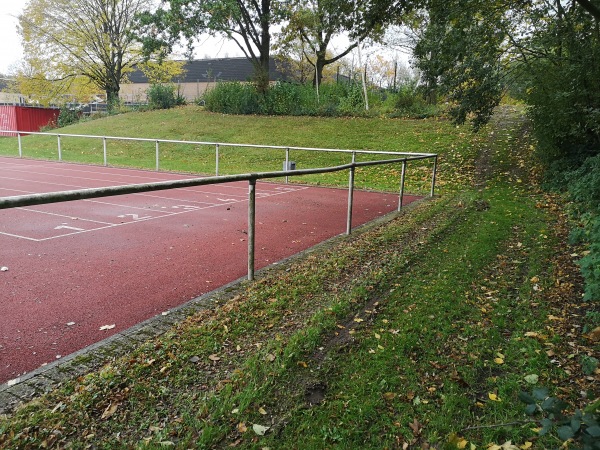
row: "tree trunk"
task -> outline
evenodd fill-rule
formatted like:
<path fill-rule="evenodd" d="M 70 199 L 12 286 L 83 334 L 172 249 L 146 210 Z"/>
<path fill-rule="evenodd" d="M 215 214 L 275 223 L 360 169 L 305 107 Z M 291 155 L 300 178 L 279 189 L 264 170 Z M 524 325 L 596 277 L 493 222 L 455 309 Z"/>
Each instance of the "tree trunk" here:
<path fill-rule="evenodd" d="M 267 92 L 269 85 L 270 42 L 270 24 L 271 0 L 262 0 L 261 5 L 261 13 L 260 17 L 261 27 L 260 45 L 259 52 L 259 62 L 258 66 L 255 66 L 255 80 L 258 92 L 263 94 Z"/>
<path fill-rule="evenodd" d="M 120 87 L 119 83 L 111 82 L 105 86 L 106 97 L 107 99 L 107 107 L 108 111 L 112 111 L 119 103 L 119 97 Z"/>
<path fill-rule="evenodd" d="M 317 56 L 316 63 L 315 72 L 313 76 L 313 86 L 319 85 L 319 87 L 322 83 L 323 75 L 323 70 L 325 66 L 326 56 L 324 53 L 318 53 Z"/>

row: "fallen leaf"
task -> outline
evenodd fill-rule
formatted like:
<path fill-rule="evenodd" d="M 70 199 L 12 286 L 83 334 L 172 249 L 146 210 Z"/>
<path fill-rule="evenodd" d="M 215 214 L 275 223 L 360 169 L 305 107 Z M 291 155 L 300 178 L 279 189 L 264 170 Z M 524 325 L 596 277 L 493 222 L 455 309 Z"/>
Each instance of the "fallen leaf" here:
<path fill-rule="evenodd" d="M 267 431 L 268 431 L 270 427 L 263 426 L 258 424 L 253 424 L 252 428 L 255 433 L 256 434 L 260 436 L 264 436 Z"/>
<path fill-rule="evenodd" d="M 500 358 L 501 357 L 496 357 L 494 360 L 495 363 L 500 365 L 504 363 L 504 359 Z"/>
<path fill-rule="evenodd" d="M 119 404 L 120 403 L 111 403 L 104 411 L 101 417 L 102 421 L 103 420 L 110 418 L 117 411 Z"/>
<path fill-rule="evenodd" d="M 116 324 L 111 324 L 113 325 L 104 325 L 99 328 L 99 330 L 104 331 L 104 330 L 108 330 L 112 329 L 116 327 Z"/>
<path fill-rule="evenodd" d="M 276 359 L 275 355 L 271 354 L 267 354 L 265 358 L 265 360 L 269 361 L 270 362 L 276 361 L 274 360 Z"/>
<path fill-rule="evenodd" d="M 359 323 L 364 321 L 363 319 L 359 318 L 354 318 L 354 322 L 355 322 Z"/>
<path fill-rule="evenodd" d="M 299 361 L 298 360 L 297 365 L 302 367 L 307 368 L 307 363 L 303 361 Z"/>
<path fill-rule="evenodd" d="M 519 447 L 519 448 L 523 450 L 526 450 L 532 447 L 532 442 L 528 441 Z"/>
<path fill-rule="evenodd" d="M 383 398 L 386 400 L 390 401 L 394 399 L 396 396 L 396 394 L 392 392 L 387 392 L 383 394 Z"/>
<path fill-rule="evenodd" d="M 244 422 L 240 422 L 237 426 L 237 428 L 238 432 L 243 433 L 245 433 L 247 431 L 247 427 L 245 423 Z"/>
<path fill-rule="evenodd" d="M 538 382 L 539 376 L 536 374 L 531 374 L 524 377 L 525 381 L 530 384 L 535 384 Z"/>
<path fill-rule="evenodd" d="M 258 412 L 262 415 L 266 415 L 267 413 L 265 409 L 261 407 L 258 410 Z"/>
<path fill-rule="evenodd" d="M 415 418 L 412 423 L 409 423 L 409 426 L 415 435 L 419 435 L 422 428 L 422 426 L 421 425 L 416 418 Z"/>
<path fill-rule="evenodd" d="M 600 326 L 598 327 L 597 327 L 588 334 L 588 339 L 589 339 L 594 342 L 596 342 L 600 340 Z"/>
<path fill-rule="evenodd" d="M 219 361 L 221 358 L 216 354 L 212 354 L 207 357 L 212 361 Z"/>
<path fill-rule="evenodd" d="M 500 402 L 501 402 L 501 400 L 496 394 L 492 393 L 488 393 L 488 398 L 493 401 Z"/>

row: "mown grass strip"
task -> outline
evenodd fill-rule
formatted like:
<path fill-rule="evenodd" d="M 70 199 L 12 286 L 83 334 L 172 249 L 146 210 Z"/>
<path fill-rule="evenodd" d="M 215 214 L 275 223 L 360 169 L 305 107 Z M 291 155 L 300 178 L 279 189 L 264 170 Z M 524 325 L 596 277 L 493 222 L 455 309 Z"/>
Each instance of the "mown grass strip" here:
<path fill-rule="evenodd" d="M 407 120 L 343 118 L 231 116 L 208 113 L 195 106 L 189 106 L 170 110 L 132 113 L 92 120 L 53 131 L 68 134 L 134 137 L 229 143 L 236 143 L 348 149 L 355 150 L 377 150 L 440 154 L 438 188 L 450 192 L 470 182 L 471 162 L 476 152 L 471 143 L 471 132 L 465 127 L 456 127 L 442 119 Z M 205 174 L 215 174 L 215 147 L 202 145 L 160 144 L 161 170 Z M 266 171 L 281 170 L 285 159 L 284 151 L 242 149 L 221 146 L 219 168 L 220 174 L 234 174 L 252 171 Z M 107 157 L 109 165 L 155 169 L 155 144 L 107 140 Z M 62 136 L 61 143 L 63 161 L 96 164 L 103 164 L 103 141 Z M 357 171 L 357 188 L 397 191 L 399 187 L 400 164 Z M 23 157 L 58 160 L 57 137 L 31 135 L 22 137 Z M 349 163 L 352 156 L 327 153 L 291 151 L 290 160 L 295 161 L 298 169 L 330 166 Z M 409 163 L 407 193 L 427 193 L 431 176 L 431 161 L 421 163 Z M 307 182 L 325 185 L 346 186 L 347 174 L 339 174 L 294 178 L 293 182 Z M 0 155 L 18 156 L 18 138 L 0 137 Z"/>

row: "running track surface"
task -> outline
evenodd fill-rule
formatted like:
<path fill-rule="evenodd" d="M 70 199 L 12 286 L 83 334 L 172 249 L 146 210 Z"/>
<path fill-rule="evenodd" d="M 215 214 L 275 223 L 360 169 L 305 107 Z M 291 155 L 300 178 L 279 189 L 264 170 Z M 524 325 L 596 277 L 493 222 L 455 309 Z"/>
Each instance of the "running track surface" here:
<path fill-rule="evenodd" d="M 0 384 L 105 338 L 235 280 L 247 274 L 247 226 L 248 184 L 243 182 L 102 198 L 4 210 L 0 210 L 0 267 L 8 267 L 8 271 L 0 271 Z M 347 190 L 258 182 L 256 190 L 256 270 L 265 267 L 344 232 L 346 227 Z M 0 157 L 0 197 L 37 193 L 191 178 L 185 175 Z M 397 209 L 398 195 L 354 191 L 353 227 Z M 100 330 L 104 325 L 116 325 L 108 330 Z M 405 203 L 417 199 L 405 196 Z"/>

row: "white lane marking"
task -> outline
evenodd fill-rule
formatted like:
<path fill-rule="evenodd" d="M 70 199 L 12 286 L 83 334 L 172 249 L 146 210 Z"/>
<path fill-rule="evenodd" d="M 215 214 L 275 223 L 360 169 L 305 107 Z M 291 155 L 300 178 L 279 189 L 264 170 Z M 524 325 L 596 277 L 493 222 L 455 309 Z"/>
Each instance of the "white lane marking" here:
<path fill-rule="evenodd" d="M 3 232 L 0 232 L 0 235 L 4 235 L 36 242 L 41 242 L 69 236 L 107 229 L 120 226 L 129 225 L 133 223 L 138 223 L 135 221 L 130 221 L 121 223 L 113 224 L 109 223 L 105 226 L 87 229 L 44 238 L 33 238 L 26 236 Z M 192 205 L 182 211 L 168 213 L 149 218 L 145 220 L 152 220 L 177 215 L 194 211 L 199 211 L 225 205 L 227 203 L 222 203 L 218 204 L 208 204 L 208 206 L 199 207 L 195 207 Z M 276 196 L 309 189 L 309 185 L 292 190 L 288 189 L 283 189 L 278 192 L 274 192 L 266 194 L 265 197 Z M 105 204 L 113 206 L 120 206 L 132 209 L 142 209 L 146 210 L 148 209 L 116 204 L 89 199 L 90 200 L 81 200 L 88 202 Z M 247 199 L 239 200 L 233 203 L 242 203 L 248 200 Z M 58 214 L 46 213 L 44 214 L 56 215 L 61 216 Z M 33 211 L 43 213 L 45 212 L 32 210 Z M 133 195 L 142 195 L 140 194 L 130 194 Z M 161 211 L 152 211 L 156 213 Z"/>
<path fill-rule="evenodd" d="M 67 224 L 63 223 L 63 224 L 54 228 L 56 230 L 65 229 L 77 231 L 84 231 L 84 229 L 75 227 L 68 226 Z"/>
<path fill-rule="evenodd" d="M 36 209 L 22 207 L 17 209 L 30 212 L 48 215 L 67 218 L 84 221 L 89 222 L 97 223 L 107 225 L 112 225 L 112 222 L 106 222 L 89 219 L 82 218 L 77 216 L 61 214 L 38 210 Z"/>

